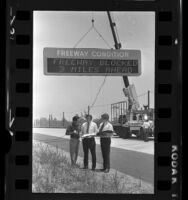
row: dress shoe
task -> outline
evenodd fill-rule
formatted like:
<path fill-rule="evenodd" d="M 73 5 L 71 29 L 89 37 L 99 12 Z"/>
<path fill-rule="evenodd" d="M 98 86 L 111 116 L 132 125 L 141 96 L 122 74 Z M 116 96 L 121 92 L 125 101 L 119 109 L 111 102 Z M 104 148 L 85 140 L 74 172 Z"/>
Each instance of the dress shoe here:
<path fill-rule="evenodd" d="M 104 167 L 103 169 L 100 169 L 100 171 L 105 171 Z"/>
<path fill-rule="evenodd" d="M 81 169 L 88 169 L 88 167 L 84 167 Z"/>
<path fill-rule="evenodd" d="M 104 172 L 105 173 L 109 173 L 109 169 L 105 169 Z"/>
<path fill-rule="evenodd" d="M 80 168 L 80 165 L 78 164 L 74 164 L 74 166 Z"/>

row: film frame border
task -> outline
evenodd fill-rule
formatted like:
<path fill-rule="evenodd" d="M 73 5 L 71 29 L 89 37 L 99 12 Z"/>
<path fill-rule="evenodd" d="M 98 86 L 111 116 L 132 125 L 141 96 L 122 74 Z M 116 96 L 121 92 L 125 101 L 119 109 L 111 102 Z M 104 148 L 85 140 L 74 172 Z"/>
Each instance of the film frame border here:
<path fill-rule="evenodd" d="M 30 3 L 20 0 L 12 0 L 7 3 L 7 12 L 11 14 L 6 18 L 11 22 L 7 26 L 8 40 L 6 44 L 10 52 L 7 64 L 8 70 L 10 77 L 7 84 L 10 93 L 9 108 L 12 112 L 12 116 L 16 117 L 11 129 L 13 133 L 12 141 L 13 139 L 12 147 L 6 158 L 9 183 L 7 189 L 8 199 L 14 198 L 19 199 L 31 198 L 44 199 L 59 199 L 64 196 L 66 198 L 76 197 L 87 198 L 95 195 L 91 194 L 38 194 L 32 193 L 32 67 L 33 13 L 34 10 L 64 10 L 93 10 L 93 8 L 98 11 L 110 10 L 119 11 L 155 11 L 155 107 L 156 111 L 155 118 L 155 122 L 158 126 L 155 129 L 156 133 L 155 142 L 155 170 L 154 184 L 155 188 L 154 195 L 146 195 L 142 194 L 136 195 L 122 194 L 116 194 L 116 198 L 122 199 L 126 197 L 133 199 L 180 199 L 180 167 L 181 161 L 179 157 L 181 150 L 181 115 L 181 57 L 180 53 L 181 43 L 181 25 L 180 21 L 181 15 L 181 1 L 160 0 L 150 1 L 130 1 L 123 0 L 111 1 L 104 5 L 96 2 L 83 4 L 78 3 L 74 5 L 68 2 L 62 6 L 60 1 L 56 0 L 46 5 L 44 0 L 39 2 L 35 0 Z M 172 144 L 178 147 L 176 159 L 178 160 L 177 174 L 178 181 L 174 187 L 171 183 L 172 157 Z M 114 194 L 100 194 L 95 197 L 108 198 Z M 180 135 L 176 134 L 179 130 Z"/>

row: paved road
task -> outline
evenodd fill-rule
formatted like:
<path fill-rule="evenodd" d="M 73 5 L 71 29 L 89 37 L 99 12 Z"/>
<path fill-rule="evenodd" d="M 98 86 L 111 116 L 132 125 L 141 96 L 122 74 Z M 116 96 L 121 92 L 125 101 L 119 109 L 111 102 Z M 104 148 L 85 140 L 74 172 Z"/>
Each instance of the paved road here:
<path fill-rule="evenodd" d="M 111 149 L 111 168 L 115 169 L 121 172 L 143 180 L 152 184 L 154 184 L 154 156 L 151 154 L 135 151 L 131 150 L 127 150 L 124 148 L 117 148 L 112 146 Z M 33 138 L 36 140 L 44 142 L 52 145 L 61 148 L 66 151 L 69 151 L 69 139 L 48 135 L 36 133 L 35 132 Z M 96 146 L 97 161 L 98 163 L 102 163 L 101 150 L 100 146 L 98 143 Z M 82 145 L 80 142 L 79 156 L 83 157 L 83 152 Z"/>
<path fill-rule="evenodd" d="M 112 137 L 111 146 L 112 147 L 129 150 L 141 152 L 154 155 L 154 140 L 150 140 L 149 142 L 145 142 L 137 139 L 135 138 L 124 139 L 114 136 L 116 137 Z M 71 137 L 66 135 L 65 136 L 66 129 L 47 128 L 34 128 L 33 131 L 34 133 L 38 133 L 46 135 L 54 136 L 68 139 Z M 100 138 L 95 137 L 97 138 L 95 138 L 97 144 L 101 145 L 100 144 Z"/>

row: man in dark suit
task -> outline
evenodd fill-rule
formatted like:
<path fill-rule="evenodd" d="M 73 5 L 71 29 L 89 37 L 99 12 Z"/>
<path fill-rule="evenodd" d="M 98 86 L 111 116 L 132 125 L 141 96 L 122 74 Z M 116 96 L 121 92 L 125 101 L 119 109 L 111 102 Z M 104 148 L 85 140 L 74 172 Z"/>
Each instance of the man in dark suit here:
<path fill-rule="evenodd" d="M 83 147 L 84 155 L 84 169 L 88 169 L 88 156 L 89 150 L 90 150 L 92 158 L 92 170 L 94 171 L 96 167 L 96 144 L 94 136 L 97 134 L 98 130 L 97 124 L 96 123 L 92 121 L 92 115 L 86 115 L 86 122 L 82 124 L 81 131 Z"/>

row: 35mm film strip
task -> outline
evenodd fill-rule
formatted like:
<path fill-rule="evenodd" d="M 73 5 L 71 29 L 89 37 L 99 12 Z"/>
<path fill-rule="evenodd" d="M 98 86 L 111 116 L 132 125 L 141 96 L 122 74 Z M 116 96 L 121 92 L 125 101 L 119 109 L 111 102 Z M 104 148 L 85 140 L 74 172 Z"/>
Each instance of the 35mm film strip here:
<path fill-rule="evenodd" d="M 97 1 L 89 2 L 85 2 L 68 1 L 64 2 L 56 0 L 52 1 L 30 1 L 12 0 L 7 2 L 6 8 L 7 20 L 6 29 L 7 33 L 6 37 L 6 88 L 7 92 L 6 105 L 6 110 L 7 128 L 12 139 L 12 144 L 10 149 L 6 156 L 6 188 L 5 195 L 6 199 L 61 199 L 80 198 L 84 199 L 89 198 L 96 198 L 107 199 L 115 196 L 108 194 L 50 194 L 42 194 L 32 193 L 32 145 L 33 137 L 32 133 L 33 119 L 32 113 L 33 85 L 33 11 L 125 11 L 129 12 L 140 11 L 148 12 L 150 11 L 155 13 L 155 120 L 154 157 L 154 194 L 116 194 L 115 198 L 120 199 L 126 198 L 131 199 L 181 199 L 181 101 L 181 47 L 182 43 L 181 22 L 181 10 L 182 2 L 178 0 L 174 1 L 166 0 L 139 1 L 123 0 L 109 1 L 101 3 Z"/>

